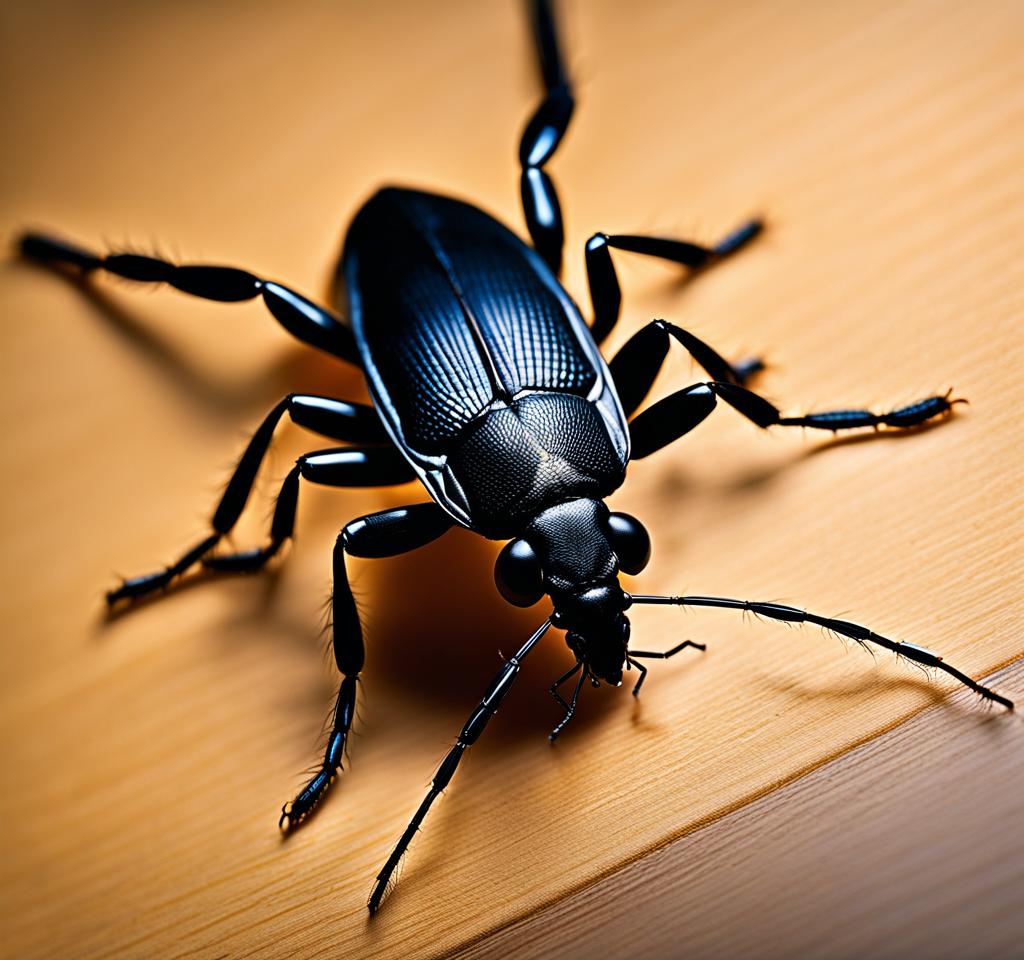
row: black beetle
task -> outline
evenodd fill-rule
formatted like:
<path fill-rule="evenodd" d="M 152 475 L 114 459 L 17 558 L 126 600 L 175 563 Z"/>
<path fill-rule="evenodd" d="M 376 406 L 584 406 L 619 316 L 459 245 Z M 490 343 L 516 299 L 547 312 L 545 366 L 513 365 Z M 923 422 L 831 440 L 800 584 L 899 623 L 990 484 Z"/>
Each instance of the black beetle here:
<path fill-rule="evenodd" d="M 346 525 L 334 546 L 333 649 L 342 680 L 322 767 L 282 813 L 279 826 L 290 831 L 311 813 L 340 769 L 365 656 L 361 628 L 346 574 L 345 557 L 388 557 L 424 546 L 458 523 L 490 539 L 509 540 L 496 561 L 495 582 L 508 602 L 527 607 L 549 595 L 554 611 L 500 670 L 436 772 L 430 790 L 378 876 L 368 906 L 377 910 L 399 861 L 436 797 L 449 783 L 465 750 L 478 739 L 515 680 L 523 659 L 551 626 L 563 630 L 577 663 L 551 687 L 566 713 L 550 736 L 552 740 L 571 718 L 583 683 L 620 685 L 624 668 L 638 668 L 637 694 L 646 675 L 643 658 L 668 658 L 693 643 L 687 641 L 664 653 L 631 649 L 627 609 L 635 603 L 735 608 L 784 622 L 809 622 L 862 644 L 878 644 L 925 666 L 940 668 L 983 696 L 1012 709 L 1012 703 L 916 645 L 890 640 L 856 624 L 773 603 L 710 597 L 630 596 L 619 587 L 618 573 L 640 573 L 650 557 L 650 538 L 637 518 L 609 511 L 602 501 L 623 483 L 627 462 L 648 456 L 695 428 L 722 400 L 759 426 L 796 426 L 835 430 L 868 427 L 910 427 L 950 412 L 957 401 L 941 395 L 883 414 L 847 409 L 788 418 L 744 384 L 761 366 L 757 360 L 734 365 L 689 332 L 659 319 L 642 328 L 607 365 L 598 349 L 617 321 L 622 298 L 609 250 L 626 250 L 701 269 L 733 253 L 759 233 L 761 222 L 752 219 L 713 247 L 657 237 L 596 234 L 586 245 L 586 264 L 594 317 L 589 326 L 559 280 L 564 234 L 558 196 L 545 168 L 567 129 L 575 105 L 548 3 L 534 0 L 531 10 L 545 95 L 520 140 L 521 194 L 532 247 L 475 206 L 425 192 L 393 187 L 380 190 L 359 211 L 348 231 L 338 275 L 340 317 L 283 286 L 238 269 L 205 265 L 175 265 L 162 259 L 125 253 L 99 256 L 52 237 L 34 233 L 23 236 L 20 250 L 29 258 L 87 273 L 100 269 L 134 281 L 163 282 L 191 295 L 228 302 L 261 298 L 278 321 L 298 338 L 362 368 L 375 405 L 368 407 L 319 396 L 291 394 L 270 411 L 245 451 L 212 518 L 212 532 L 165 570 L 125 581 L 107 596 L 111 605 L 159 590 L 197 563 L 222 571 L 256 571 L 292 536 L 300 478 L 331 486 L 395 484 L 419 477 L 433 501 L 365 516 Z M 227 555 L 213 552 L 241 515 L 278 421 L 286 414 L 301 426 L 351 445 L 301 456 L 282 484 L 266 547 Z M 707 371 L 710 380 L 675 392 L 634 418 L 674 341 Z M 569 703 L 557 688 L 578 674 Z"/>

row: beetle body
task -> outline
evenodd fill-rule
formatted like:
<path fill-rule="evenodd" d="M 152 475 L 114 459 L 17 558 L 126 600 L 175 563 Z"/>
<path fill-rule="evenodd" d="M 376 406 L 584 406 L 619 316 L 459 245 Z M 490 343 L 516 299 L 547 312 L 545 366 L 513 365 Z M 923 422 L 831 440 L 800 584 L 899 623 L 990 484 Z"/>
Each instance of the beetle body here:
<path fill-rule="evenodd" d="M 542 258 L 499 222 L 468 203 L 417 191 L 389 188 L 379 192 L 358 212 L 347 235 L 341 267 L 350 319 L 374 403 L 388 431 L 434 498 L 457 522 L 495 540 L 515 537 L 544 508 L 576 497 L 604 498 L 622 484 L 629 453 L 628 427 L 607 366 L 576 306 Z"/>
<path fill-rule="evenodd" d="M 523 538 L 522 550 L 533 549 L 544 590 L 553 598 L 558 619 L 570 629 L 569 645 L 590 652 L 597 675 L 616 683 L 620 680 L 628 635 L 623 591 L 617 589 L 618 563 L 608 536 L 608 509 L 600 502 L 622 484 L 629 455 L 628 427 L 608 369 L 578 309 L 542 258 L 498 221 L 467 203 L 419 191 L 387 187 L 371 198 L 357 214 L 348 233 L 340 268 L 349 316 L 374 403 L 391 438 L 436 500 L 457 522 L 491 539 Z M 540 599 L 539 589 L 521 599 L 524 603 Z"/>
<path fill-rule="evenodd" d="M 788 416 L 745 385 L 760 363 L 733 364 L 684 328 L 658 319 L 641 328 L 607 364 L 598 349 L 620 317 L 621 292 L 609 251 L 618 249 L 700 269 L 730 256 L 760 232 L 760 220 L 751 220 L 711 247 L 660 237 L 594 234 L 585 249 L 592 318 L 589 324 L 559 281 L 564 233 L 557 191 L 544 168 L 567 130 L 574 103 L 547 0 L 530 0 L 544 96 L 522 135 L 520 192 L 531 244 L 473 205 L 425 192 L 393 187 L 380 190 L 359 210 L 348 231 L 338 273 L 341 317 L 287 287 L 234 267 L 177 263 L 132 253 L 97 254 L 49 235 L 29 233 L 20 240 L 23 256 L 84 275 L 102 271 L 133 281 L 164 283 L 193 296 L 225 302 L 260 299 L 283 326 L 300 339 L 359 367 L 365 374 L 374 407 L 316 395 L 290 394 L 271 410 L 251 438 L 201 540 L 162 570 L 126 580 L 106 595 L 111 605 L 153 594 L 198 564 L 221 571 L 255 572 L 275 557 L 294 532 L 300 480 L 337 487 L 403 483 L 418 477 L 432 501 L 375 513 L 346 523 L 333 548 L 333 653 L 341 679 L 322 764 L 303 789 L 283 808 L 278 825 L 287 832 L 304 822 L 328 792 L 346 752 L 365 655 L 361 622 L 348 579 L 347 557 L 391 557 L 427 544 L 458 523 L 490 539 L 508 540 L 495 565 L 496 586 L 510 603 L 527 607 L 550 595 L 554 610 L 517 652 L 505 660 L 434 775 L 429 791 L 379 873 L 367 905 L 378 909 L 412 838 L 511 688 L 523 660 L 551 626 L 562 630 L 576 662 L 550 689 L 566 712 L 551 739 L 570 721 L 583 683 L 619 685 L 624 669 L 637 669 L 636 695 L 648 673 L 643 658 L 665 659 L 697 643 L 685 640 L 665 652 L 633 649 L 625 611 L 634 603 L 737 609 L 784 623 L 811 623 L 859 643 L 880 646 L 925 666 L 943 670 L 985 698 L 1012 709 L 1012 703 L 920 646 L 888 639 L 858 624 L 775 603 L 702 596 L 629 595 L 619 586 L 619 573 L 638 574 L 650 558 L 650 539 L 638 519 L 609 511 L 603 500 L 622 485 L 628 464 L 657 452 L 699 426 L 721 401 L 760 427 L 796 427 L 828 430 L 911 427 L 950 413 L 956 400 L 938 395 L 886 413 L 849 409 Z M 217 552 L 243 512 L 277 425 L 285 415 L 298 425 L 346 445 L 302 455 L 282 483 L 266 545 L 230 554 Z M 672 345 L 682 346 L 710 378 L 679 390 L 638 413 Z M 569 704 L 557 690 L 578 674 Z"/>

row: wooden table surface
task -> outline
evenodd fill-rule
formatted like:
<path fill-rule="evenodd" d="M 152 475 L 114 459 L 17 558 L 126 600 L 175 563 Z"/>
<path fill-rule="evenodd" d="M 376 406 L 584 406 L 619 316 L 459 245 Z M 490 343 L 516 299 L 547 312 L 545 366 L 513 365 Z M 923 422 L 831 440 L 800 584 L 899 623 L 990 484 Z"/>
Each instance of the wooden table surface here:
<path fill-rule="evenodd" d="M 498 665 L 539 618 L 503 605 L 490 584 L 495 546 L 458 531 L 408 558 L 352 564 L 370 648 L 351 767 L 311 824 L 282 843 L 276 816 L 313 761 L 337 680 L 323 640 L 332 538 L 348 518 L 423 497 L 422 489 L 302 492 L 297 541 L 274 570 L 256 578 L 190 579 L 170 596 L 106 620 L 101 595 L 119 575 L 149 571 L 197 538 L 246 436 L 289 390 L 366 397 L 357 374 L 292 342 L 255 304 L 224 306 L 101 279 L 86 288 L 11 258 L 0 267 L 3 325 L 2 619 L 0 953 L 13 957 L 379 957 L 617 955 L 677 956 L 692 955 L 853 956 L 908 944 L 936 957 L 965 942 L 983 956 L 1022 955 L 1022 725 L 883 653 L 875 659 L 813 629 L 790 630 L 724 613 L 637 610 L 633 636 L 655 649 L 687 636 L 708 642 L 709 652 L 655 665 L 639 704 L 624 691 L 587 691 L 577 719 L 553 750 L 544 736 L 558 715 L 546 687 L 571 659 L 557 636 L 545 643 L 415 843 L 395 895 L 372 923 L 363 906 L 372 881 L 447 747 Z M 578 115 L 553 165 L 568 222 L 566 285 L 586 307 L 582 246 L 594 230 L 669 233 L 709 241 L 756 212 L 771 229 L 742 255 L 687 283 L 668 266 L 620 256 L 627 308 L 611 348 L 655 315 L 683 324 L 731 355 L 763 352 L 771 365 L 759 387 L 788 410 L 903 403 L 952 387 L 972 402 L 948 422 L 922 432 L 835 441 L 798 431 L 766 434 L 724 409 L 685 441 L 636 466 L 612 505 L 639 515 L 656 535 L 655 558 L 633 589 L 786 600 L 933 648 L 977 678 L 1024 656 L 1020 611 L 1024 274 L 1024 6 L 1014 0 L 651 2 L 576 1 L 563 9 L 568 58 L 580 90 Z M 237 265 L 322 295 L 348 218 L 380 183 L 416 184 L 472 198 L 520 230 L 515 145 L 537 96 L 525 22 L 517 2 L 139 4 L 45 0 L 0 6 L 4 235 L 44 225 L 85 243 Z M 321 442 L 284 427 L 238 543 L 257 542 L 277 485 L 295 456 Z M 656 396 L 700 378 L 684 358 L 672 356 Z M 996 682 L 1024 699 L 1024 672 L 1013 667 Z M 644 906 L 630 938 L 623 903 Z M 749 893 L 762 876 L 773 896 Z"/>

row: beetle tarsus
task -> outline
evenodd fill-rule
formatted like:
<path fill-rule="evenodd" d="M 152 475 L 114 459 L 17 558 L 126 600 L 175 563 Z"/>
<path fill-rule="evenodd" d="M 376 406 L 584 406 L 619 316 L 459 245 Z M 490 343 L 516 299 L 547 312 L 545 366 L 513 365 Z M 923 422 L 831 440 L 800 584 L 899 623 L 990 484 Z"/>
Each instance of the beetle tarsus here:
<path fill-rule="evenodd" d="M 744 246 L 760 234 L 764 229 L 764 221 L 759 218 L 752 218 L 730 233 L 711 248 L 716 258 L 723 258 L 732 254 Z"/>
<path fill-rule="evenodd" d="M 107 604 L 112 607 L 123 599 L 133 601 L 170 586 L 174 580 L 186 572 L 216 546 L 222 534 L 214 532 L 184 553 L 178 560 L 161 571 L 153 573 L 125 579 L 120 586 L 106 594 Z"/>

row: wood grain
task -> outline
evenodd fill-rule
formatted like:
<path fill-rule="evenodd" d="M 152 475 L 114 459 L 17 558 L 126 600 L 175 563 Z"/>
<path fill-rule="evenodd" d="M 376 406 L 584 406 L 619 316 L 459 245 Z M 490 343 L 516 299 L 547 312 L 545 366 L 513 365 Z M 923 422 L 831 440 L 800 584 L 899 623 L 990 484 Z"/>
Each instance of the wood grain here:
<path fill-rule="evenodd" d="M 815 958 L 1019 958 L 1024 952 L 1024 921 L 1020 896 L 1024 883 L 1024 840 L 1020 799 L 1024 792 L 1024 723 L 1019 715 L 994 714 L 978 718 L 970 693 L 961 694 L 657 852 L 458 953 L 458 960 L 534 957 L 589 958 L 597 955 L 654 958 L 788 957 Z M 1014 692 L 1024 689 L 1024 663 L 1018 662 L 990 679 Z"/>
<path fill-rule="evenodd" d="M 396 894 L 372 925 L 363 907 L 371 882 L 444 751 L 500 661 L 538 619 L 506 608 L 490 585 L 494 546 L 458 532 L 406 559 L 360 564 L 355 575 L 370 647 L 352 768 L 310 826 L 283 843 L 274 828 L 280 804 L 301 784 L 337 681 L 320 639 L 333 536 L 351 516 L 424 497 L 421 489 L 302 493 L 297 544 L 269 576 L 190 582 L 167 598 L 105 623 L 100 596 L 117 574 L 148 571 L 196 538 L 247 432 L 290 389 L 365 397 L 355 374 L 296 346 L 254 305 L 227 307 L 101 281 L 88 290 L 13 260 L 2 267 L 3 599 L 0 816 L 6 852 L 0 874 L 4 950 L 17 957 L 440 956 L 524 917 L 879 735 L 946 697 L 951 685 L 821 636 L 717 614 L 638 611 L 633 634 L 652 647 L 686 636 L 708 641 L 708 654 L 661 665 L 636 706 L 623 691 L 592 692 L 556 750 L 543 737 L 557 715 L 545 688 L 569 659 L 556 638 L 538 653 L 413 848 Z M 630 7 L 606 1 L 565 4 L 566 34 L 581 92 L 578 119 L 553 166 L 569 223 L 566 285 L 583 299 L 582 244 L 593 231 L 658 231 L 711 240 L 754 212 L 771 225 L 753 249 L 689 283 L 665 267 L 622 257 L 626 315 L 611 347 L 654 315 L 685 324 L 730 355 L 764 352 L 772 365 L 761 386 L 787 409 L 899 404 L 953 385 L 972 405 L 949 423 L 910 436 L 831 442 L 809 435 L 762 434 L 725 410 L 680 445 L 636 466 L 614 506 L 639 514 L 656 534 L 656 558 L 637 586 L 791 601 L 927 645 L 978 677 L 1021 657 L 1021 445 L 1024 170 L 1024 13 L 1014 0 L 814 3 L 780 0 L 714 6 L 665 0 Z M 312 293 L 324 290 L 347 218 L 381 182 L 417 183 L 476 199 L 518 228 L 515 139 L 537 96 L 518 3 L 160 5 L 45 1 L 0 7 L 0 99 L 7 145 L 1 197 L 5 233 L 45 224 L 85 243 L 158 247 L 181 259 L 235 263 Z M 268 503 L 293 456 L 318 442 L 284 430 L 262 490 Z M 658 385 L 659 396 L 699 376 L 675 356 Z M 268 507 L 256 505 L 238 540 L 259 538 Z"/>

